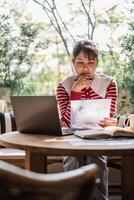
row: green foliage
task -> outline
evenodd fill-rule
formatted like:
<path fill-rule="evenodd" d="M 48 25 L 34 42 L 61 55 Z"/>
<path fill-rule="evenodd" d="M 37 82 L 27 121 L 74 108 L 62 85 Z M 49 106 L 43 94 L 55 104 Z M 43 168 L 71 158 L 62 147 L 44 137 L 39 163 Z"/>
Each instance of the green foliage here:
<path fill-rule="evenodd" d="M 134 5 L 134 1 L 132 0 L 131 3 L 132 4 L 129 9 L 130 17 L 128 25 L 129 29 L 128 33 L 121 38 L 122 53 L 124 56 L 123 70 L 124 72 L 123 76 L 122 89 L 128 90 L 127 91 L 127 93 L 125 97 L 125 99 L 128 103 L 127 110 L 128 113 L 128 110 L 133 113 L 134 111 L 134 28 L 133 17 L 131 17 L 131 15 L 133 16 L 133 14 L 132 14 L 134 10 L 133 9 Z"/>
<path fill-rule="evenodd" d="M 33 43 L 38 33 L 38 31 L 37 26 L 36 28 L 34 24 L 28 22 L 24 23 L 21 23 L 18 27 L 14 22 L 12 18 L 11 18 L 7 15 L 0 15 L 0 68 L 0 86 L 3 87 L 11 87 L 12 94 L 13 93 L 19 92 L 21 93 L 27 90 L 26 84 L 24 80 L 28 75 L 30 72 L 33 65 L 34 58 L 34 54 L 29 54 L 29 49 Z"/>

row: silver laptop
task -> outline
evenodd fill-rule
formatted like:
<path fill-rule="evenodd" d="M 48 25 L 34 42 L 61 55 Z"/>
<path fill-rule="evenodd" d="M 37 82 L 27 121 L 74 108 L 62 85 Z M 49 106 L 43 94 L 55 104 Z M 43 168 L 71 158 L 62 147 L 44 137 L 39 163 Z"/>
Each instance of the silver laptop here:
<path fill-rule="evenodd" d="M 61 129 L 59 116 L 58 112 L 57 103 L 55 96 L 11 96 L 11 101 L 13 108 L 14 113 L 16 122 L 17 130 L 22 133 L 27 133 L 27 134 L 31 133 L 36 134 L 53 135 L 57 136 L 69 134 L 73 133 L 70 128 L 69 130 L 68 128 L 63 130 Z"/>

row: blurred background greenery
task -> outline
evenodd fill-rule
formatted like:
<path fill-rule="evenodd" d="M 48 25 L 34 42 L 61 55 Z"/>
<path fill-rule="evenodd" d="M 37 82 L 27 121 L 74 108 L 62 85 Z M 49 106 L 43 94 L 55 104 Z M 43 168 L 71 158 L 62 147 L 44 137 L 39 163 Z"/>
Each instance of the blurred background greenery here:
<path fill-rule="evenodd" d="M 5 88 L 7 88 L 8 96 L 13 95 L 39 95 L 54 94 L 58 82 L 64 78 L 74 73 L 71 61 L 71 52 L 75 42 L 81 39 L 93 39 L 96 43 L 100 52 L 98 71 L 103 72 L 108 75 L 113 76 L 117 81 L 119 90 L 118 105 L 118 113 L 134 113 L 134 17 L 134 0 L 116 0 L 104 1 L 102 6 L 102 1 L 96 0 L 68 0 L 63 1 L 53 0 L 1 0 L 0 3 L 0 99 L 6 99 L 7 103 L 11 102 L 6 96 Z"/>

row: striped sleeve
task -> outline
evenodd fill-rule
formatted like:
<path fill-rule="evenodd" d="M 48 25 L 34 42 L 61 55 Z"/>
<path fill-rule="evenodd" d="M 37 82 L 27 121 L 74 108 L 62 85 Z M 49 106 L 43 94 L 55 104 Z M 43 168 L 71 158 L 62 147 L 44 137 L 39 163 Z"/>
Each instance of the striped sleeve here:
<path fill-rule="evenodd" d="M 109 85 L 107 89 L 106 96 L 106 98 L 110 98 L 111 100 L 111 104 L 110 117 L 112 117 L 116 114 L 117 104 L 117 85 L 115 81 L 113 80 L 112 80 Z"/>
<path fill-rule="evenodd" d="M 61 119 L 62 123 L 62 126 L 66 127 L 70 127 L 70 101 L 69 96 L 64 88 L 61 83 L 57 86 L 57 92 L 56 92 L 59 109 Z"/>

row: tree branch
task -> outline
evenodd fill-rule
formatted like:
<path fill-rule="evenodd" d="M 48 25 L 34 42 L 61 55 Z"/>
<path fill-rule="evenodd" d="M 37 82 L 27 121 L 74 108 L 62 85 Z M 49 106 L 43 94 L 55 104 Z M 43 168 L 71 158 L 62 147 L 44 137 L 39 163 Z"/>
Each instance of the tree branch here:
<path fill-rule="evenodd" d="M 55 3 L 54 0 L 53 0 L 53 4 L 54 2 L 56 12 L 64 27 L 69 34 L 72 39 L 74 42 L 75 44 L 76 42 L 73 36 L 70 32 L 66 25 L 62 19 L 59 13 Z"/>

